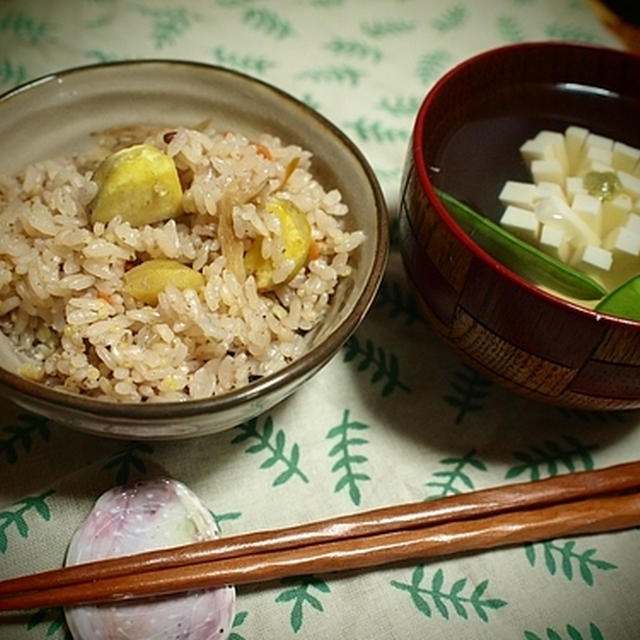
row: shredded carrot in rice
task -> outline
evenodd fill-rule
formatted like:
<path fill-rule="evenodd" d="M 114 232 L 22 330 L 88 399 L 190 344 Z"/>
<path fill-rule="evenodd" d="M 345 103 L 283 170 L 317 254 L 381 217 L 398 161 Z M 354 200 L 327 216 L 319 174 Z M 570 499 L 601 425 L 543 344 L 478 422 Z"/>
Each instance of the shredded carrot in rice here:
<path fill-rule="evenodd" d="M 309 261 L 317 259 L 319 257 L 320 253 L 319 249 L 317 245 L 313 239 L 311 239 L 309 248 L 308 253 L 308 259 Z"/>

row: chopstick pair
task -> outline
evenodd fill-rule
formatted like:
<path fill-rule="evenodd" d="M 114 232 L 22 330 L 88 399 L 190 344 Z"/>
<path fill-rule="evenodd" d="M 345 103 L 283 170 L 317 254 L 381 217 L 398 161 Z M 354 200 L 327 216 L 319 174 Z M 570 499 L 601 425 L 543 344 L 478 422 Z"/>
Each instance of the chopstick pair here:
<path fill-rule="evenodd" d="M 0 611 L 103 602 L 114 602 L 154 595 L 163 595 L 226 585 L 265 582 L 296 575 L 317 574 L 373 567 L 400 561 L 421 559 L 580 534 L 620 530 L 640 525 L 640 461 L 593 471 L 578 472 L 539 481 L 507 485 L 429 501 L 392 506 L 281 529 L 261 531 L 78 565 L 0 581 Z"/>

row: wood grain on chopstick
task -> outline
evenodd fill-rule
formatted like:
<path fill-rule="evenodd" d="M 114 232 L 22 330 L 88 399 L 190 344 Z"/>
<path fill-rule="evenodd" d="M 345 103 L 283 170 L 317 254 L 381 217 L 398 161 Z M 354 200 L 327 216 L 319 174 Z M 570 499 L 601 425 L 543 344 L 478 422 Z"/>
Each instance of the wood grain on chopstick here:
<path fill-rule="evenodd" d="M 623 529 L 640 524 L 640 461 L 595 471 L 574 473 L 541 481 L 508 485 L 426 502 L 405 504 L 273 531 L 263 531 L 80 565 L 0 582 L 0 611 L 103 601 L 112 601 L 216 586 L 266 581 L 294 575 L 371 567 L 398 561 L 484 549 L 569 535 Z"/>

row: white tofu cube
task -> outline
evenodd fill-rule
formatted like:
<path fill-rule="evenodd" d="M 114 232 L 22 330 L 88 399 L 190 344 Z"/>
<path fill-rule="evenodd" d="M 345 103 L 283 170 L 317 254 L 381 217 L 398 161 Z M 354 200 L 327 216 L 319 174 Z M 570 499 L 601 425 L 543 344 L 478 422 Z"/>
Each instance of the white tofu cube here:
<path fill-rule="evenodd" d="M 588 148 L 593 147 L 597 147 L 609 150 L 613 148 L 614 141 L 610 138 L 593 133 L 589 133 L 586 139 L 585 143 Z"/>
<path fill-rule="evenodd" d="M 592 196 L 587 193 L 577 193 L 571 204 L 572 210 L 599 236 L 602 228 L 602 208 L 600 199 L 596 197 Z"/>
<path fill-rule="evenodd" d="M 560 198 L 565 201 L 566 201 L 565 193 L 561 186 L 554 182 L 542 181 L 535 185 L 536 192 L 535 199 L 536 201 L 542 198 L 550 196 L 555 196 Z"/>
<path fill-rule="evenodd" d="M 583 179 L 581 176 L 568 176 L 565 181 L 565 190 L 566 196 L 568 201 L 572 201 L 577 193 L 586 193 L 586 190 L 584 186 Z"/>
<path fill-rule="evenodd" d="M 605 278 L 604 283 L 608 288 L 612 288 L 634 276 L 640 272 L 640 234 L 623 227 L 619 227 L 608 234 L 604 242 L 604 247 L 612 253 L 613 260 L 613 264 L 610 270 L 610 278 Z"/>
<path fill-rule="evenodd" d="M 575 169 L 575 174 L 582 175 L 590 171 L 598 171 L 611 170 L 612 166 L 612 156 L 613 140 L 589 132 L 584 142 L 579 160 Z"/>
<path fill-rule="evenodd" d="M 559 161 L 565 174 L 569 170 L 568 157 L 565 144 L 565 139 L 562 133 L 556 131 L 542 130 L 537 134 L 535 139 L 552 145 L 552 157 Z"/>
<path fill-rule="evenodd" d="M 554 147 L 552 142 L 548 141 L 541 141 L 534 139 L 528 139 L 519 149 L 522 157 L 528 166 L 535 160 L 554 159 Z"/>
<path fill-rule="evenodd" d="M 554 182 L 559 184 L 563 184 L 566 177 L 562 166 L 559 160 L 555 159 L 543 159 L 539 160 L 533 160 L 531 163 L 530 168 L 533 178 L 536 183 L 543 182 Z"/>
<path fill-rule="evenodd" d="M 521 155 L 528 165 L 537 160 L 557 160 L 561 166 L 564 173 L 568 170 L 568 159 L 565 144 L 564 136 L 559 132 L 547 130 L 540 130 L 534 138 L 526 141 L 520 148 Z"/>
<path fill-rule="evenodd" d="M 640 234 L 640 214 L 634 212 L 630 212 L 627 216 L 627 218 L 624 226 L 629 230 Z"/>
<path fill-rule="evenodd" d="M 615 141 L 613 147 L 613 163 L 614 169 L 632 173 L 640 160 L 640 149 L 635 148 L 620 142 Z"/>
<path fill-rule="evenodd" d="M 585 174 L 589 172 L 608 173 L 616 173 L 612 165 L 605 164 L 598 161 L 589 161 L 587 165 L 583 169 L 583 173 Z"/>
<path fill-rule="evenodd" d="M 564 262 L 568 262 L 571 256 L 571 247 L 566 234 L 562 229 L 548 225 L 543 225 L 540 232 L 539 245 L 540 249 L 549 255 Z"/>
<path fill-rule="evenodd" d="M 505 210 L 500 220 L 502 226 L 516 236 L 530 243 L 537 242 L 539 231 L 539 221 L 532 211 L 510 205 Z"/>
<path fill-rule="evenodd" d="M 631 210 L 632 200 L 627 194 L 621 193 L 610 199 L 606 199 L 602 201 L 602 234 L 608 234 L 611 230 L 624 225 Z"/>
<path fill-rule="evenodd" d="M 600 238 L 589 225 L 584 222 L 573 210 L 568 204 L 561 199 L 554 196 L 550 196 L 537 201 L 534 211 L 541 223 L 550 225 L 564 231 L 568 240 L 574 248 L 582 247 L 587 244 L 591 244 L 596 246 L 600 246 Z"/>
<path fill-rule="evenodd" d="M 602 284 L 606 287 L 605 281 L 610 281 L 609 274 L 613 261 L 613 257 L 610 251 L 598 246 L 588 245 L 577 251 L 571 263 L 578 269 Z"/>
<path fill-rule="evenodd" d="M 612 166 L 613 158 L 613 150 L 596 146 L 592 146 L 587 148 L 586 159 L 593 162 L 598 162 L 604 165 Z"/>
<path fill-rule="evenodd" d="M 640 177 L 636 177 L 624 171 L 618 171 L 616 175 L 617 175 L 623 190 L 626 193 L 634 200 L 640 197 Z"/>
<path fill-rule="evenodd" d="M 533 210 L 536 193 L 536 186 L 532 183 L 528 183 L 516 181 L 507 181 L 499 194 L 499 199 L 505 207 L 511 205 L 518 207 Z"/>
<path fill-rule="evenodd" d="M 636 232 L 625 227 L 618 227 L 610 232 L 604 240 L 603 247 L 611 251 L 619 251 L 636 257 L 640 256 L 640 233 Z"/>
<path fill-rule="evenodd" d="M 575 215 L 567 203 L 562 199 L 552 196 L 548 196 L 541 199 L 537 202 L 534 210 L 539 220 L 545 224 L 552 224 L 560 228 L 565 228 L 566 225 L 570 225 Z M 569 231 L 569 229 L 564 230 Z"/>
<path fill-rule="evenodd" d="M 567 153 L 569 165 L 569 172 L 575 173 L 580 163 L 580 160 L 582 156 L 582 148 L 589 134 L 589 130 L 585 128 L 576 126 L 569 126 L 565 131 L 565 145 Z"/>

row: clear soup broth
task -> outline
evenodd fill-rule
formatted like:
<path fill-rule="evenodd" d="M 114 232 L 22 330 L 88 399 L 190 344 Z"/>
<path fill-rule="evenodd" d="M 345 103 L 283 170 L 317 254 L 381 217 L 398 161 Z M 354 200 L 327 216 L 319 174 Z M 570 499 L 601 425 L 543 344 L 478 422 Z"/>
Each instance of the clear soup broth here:
<path fill-rule="evenodd" d="M 456 115 L 452 125 L 435 149 L 426 144 L 426 162 L 433 184 L 464 202 L 480 213 L 497 222 L 502 210 L 498 195 L 506 180 L 531 182 L 531 175 L 520 154 L 519 147 L 543 128 L 562 132 L 570 125 L 585 127 L 594 133 L 608 137 L 634 147 L 640 147 L 640 101 L 592 87 L 568 84 L 543 85 L 539 84 L 524 85 L 506 90 L 488 90 L 481 103 Z"/>

